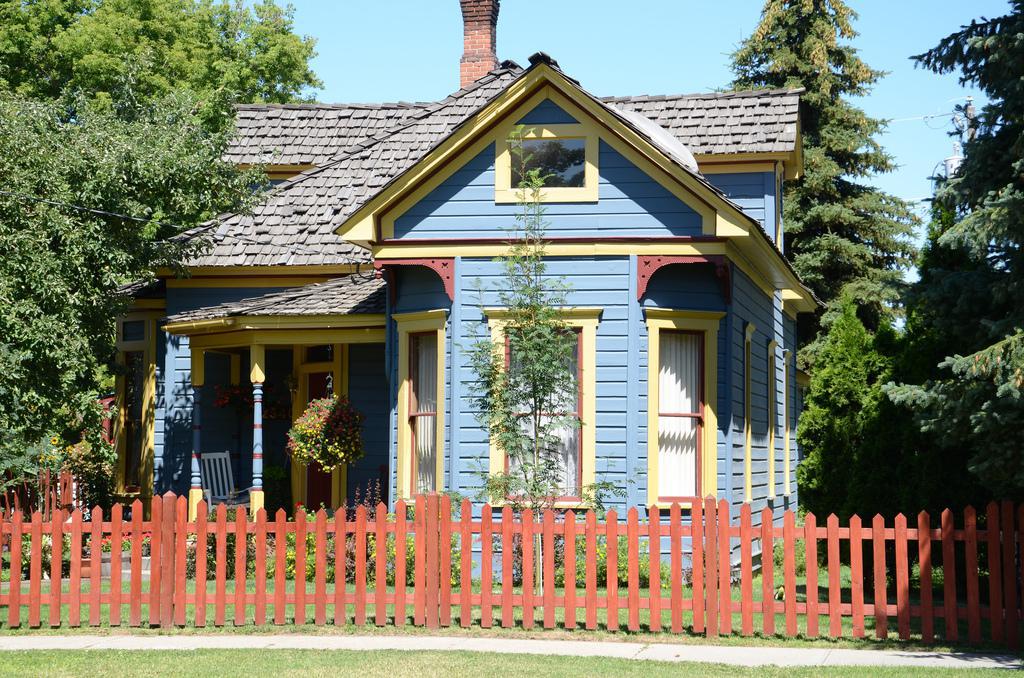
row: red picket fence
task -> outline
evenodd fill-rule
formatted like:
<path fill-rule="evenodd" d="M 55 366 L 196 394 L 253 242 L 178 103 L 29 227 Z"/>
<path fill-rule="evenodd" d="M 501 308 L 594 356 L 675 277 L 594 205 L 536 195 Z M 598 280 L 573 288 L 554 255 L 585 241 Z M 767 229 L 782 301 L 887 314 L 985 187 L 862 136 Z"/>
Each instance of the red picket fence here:
<path fill-rule="evenodd" d="M 577 628 L 704 634 L 864 637 L 872 627 L 875 637 L 970 644 L 993 643 L 1018 647 L 1022 563 L 1018 549 L 1024 541 L 1024 506 L 991 503 L 981 517 L 968 507 L 957 528 L 952 511 L 944 511 L 936 528 L 926 512 L 911 526 L 902 514 L 889 526 L 877 515 L 867 527 L 855 516 L 843 528 L 833 515 L 821 527 L 810 513 L 798 527 L 795 513 L 783 512 L 780 528 L 767 508 L 756 525 L 747 505 L 732 522 L 727 503 L 709 498 L 691 510 L 675 505 L 664 513 L 652 507 L 644 524 L 631 508 L 623 524 L 613 510 L 600 522 L 594 514 L 513 512 L 463 504 L 454 518 L 448 496 L 418 496 L 414 508 L 398 501 L 394 516 L 380 503 L 373 515 L 363 506 L 350 515 L 317 513 L 311 521 L 301 512 L 291 521 L 280 510 L 272 521 L 260 510 L 251 522 L 241 509 L 230 519 L 222 505 L 210 517 L 201 504 L 198 519 L 189 523 L 185 498 L 169 494 L 154 500 L 149 521 L 136 501 L 127 520 L 118 505 L 106 520 L 98 507 L 85 523 L 79 510 L 45 520 L 38 511 L 27 521 L 17 512 L 0 520 L 8 580 L 0 589 L 8 627 L 117 626 L 348 624 L 450 626 Z M 759 553 L 777 555 L 760 568 Z"/>

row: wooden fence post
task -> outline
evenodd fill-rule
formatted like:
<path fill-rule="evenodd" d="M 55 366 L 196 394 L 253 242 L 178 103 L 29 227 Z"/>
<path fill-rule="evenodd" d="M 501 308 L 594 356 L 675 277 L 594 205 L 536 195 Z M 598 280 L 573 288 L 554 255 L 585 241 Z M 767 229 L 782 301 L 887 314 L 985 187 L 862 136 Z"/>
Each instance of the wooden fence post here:
<path fill-rule="evenodd" d="M 704 589 L 706 599 L 706 607 L 705 632 L 707 637 L 717 637 L 719 633 L 718 606 L 719 599 L 718 592 L 718 546 L 717 541 L 718 533 L 716 515 L 716 503 L 713 497 L 708 496 L 705 501 L 704 520 L 705 546 Z"/>
<path fill-rule="evenodd" d="M 160 499 L 161 506 L 160 537 L 160 575 L 158 604 L 159 608 L 159 623 L 162 628 L 171 628 L 174 623 L 174 611 L 173 602 L 175 582 L 175 559 L 174 555 L 175 539 L 175 512 L 176 496 L 171 492 L 167 492 Z"/>
<path fill-rule="evenodd" d="M 1013 504 L 1008 501 L 1002 501 L 1001 508 L 1002 540 L 1001 545 L 1003 558 L 1002 567 L 1004 580 L 1003 589 L 1005 603 L 1004 607 L 1006 616 L 1005 635 L 1007 645 L 1012 649 L 1016 649 L 1018 642 L 1018 595 L 1015 563 L 1016 545 L 1015 541 L 1016 533 L 1014 527 Z"/>

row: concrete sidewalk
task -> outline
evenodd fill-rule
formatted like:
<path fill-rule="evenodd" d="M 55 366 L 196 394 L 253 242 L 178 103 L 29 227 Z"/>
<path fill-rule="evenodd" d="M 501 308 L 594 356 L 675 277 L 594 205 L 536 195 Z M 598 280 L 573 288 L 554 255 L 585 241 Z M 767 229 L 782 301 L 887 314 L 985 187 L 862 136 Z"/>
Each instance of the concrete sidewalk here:
<path fill-rule="evenodd" d="M 499 653 L 599 657 L 676 662 L 703 662 L 742 666 L 875 666 L 965 669 L 974 668 L 1022 669 L 1021 657 L 1009 655 L 908 651 L 836 649 L 827 648 L 751 647 L 715 645 L 647 644 L 624 642 L 605 642 L 442 636 L 322 636 L 300 635 L 137 635 L 89 636 L 77 635 L 62 636 L 0 636 L 0 651 L 51 650 L 115 650 L 294 649 L 372 651 L 378 650 L 495 652 Z"/>

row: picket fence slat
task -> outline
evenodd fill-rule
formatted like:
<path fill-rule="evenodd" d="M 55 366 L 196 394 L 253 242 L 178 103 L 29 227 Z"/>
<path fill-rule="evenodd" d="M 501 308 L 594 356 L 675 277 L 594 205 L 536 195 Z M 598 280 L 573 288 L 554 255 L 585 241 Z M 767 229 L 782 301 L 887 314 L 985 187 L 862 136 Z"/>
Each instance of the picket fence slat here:
<path fill-rule="evenodd" d="M 806 608 L 806 635 L 811 638 L 817 638 L 819 634 L 818 587 L 818 558 L 816 518 L 813 513 L 808 512 L 805 516 L 805 548 Z"/>
<path fill-rule="evenodd" d="M 933 642 L 934 638 L 933 584 L 932 577 L 932 554 L 930 516 L 927 512 L 923 511 L 918 514 L 918 542 L 919 576 L 920 580 L 919 589 L 921 617 L 921 629 L 922 641 L 927 644 Z"/>
<path fill-rule="evenodd" d="M 151 500 L 149 521 L 141 501 L 133 502 L 129 518 L 118 505 L 105 518 L 103 509 L 0 514 L 0 543 L 8 550 L 6 586 L 0 588 L 8 628 L 121 625 L 124 606 L 129 626 L 204 627 L 212 603 L 214 625 L 225 625 L 230 604 L 232 625 L 329 623 L 365 625 L 372 605 L 373 625 L 405 624 L 410 603 L 413 623 L 433 629 L 452 624 L 454 614 L 460 627 L 531 626 L 597 629 L 602 609 L 608 631 L 640 632 L 645 615 L 647 632 L 683 633 L 686 610 L 692 612 L 692 633 L 751 636 L 759 613 L 762 634 L 815 637 L 825 632 L 819 617 L 828 616 L 828 637 L 863 636 L 868 615 L 878 638 L 910 639 L 918 628 L 923 643 L 936 641 L 936 620 L 941 620 L 943 642 L 968 644 L 999 643 L 1014 649 L 1019 642 L 1023 565 L 1018 552 L 1024 533 L 1024 507 L 1007 502 L 989 502 L 981 518 L 971 506 L 964 509 L 962 527 L 952 511 L 944 510 L 936 530 L 928 513 L 895 516 L 890 525 L 878 514 L 866 525 L 855 515 L 843 527 L 833 513 L 821 526 L 810 512 L 799 525 L 794 511 L 761 510 L 757 526 L 749 505 L 740 505 L 733 520 L 729 503 L 708 498 L 662 508 L 628 509 L 623 525 L 614 508 L 601 521 L 593 511 L 515 511 L 505 505 L 497 518 L 489 504 L 476 508 L 466 499 L 453 509 L 447 495 L 417 496 L 411 522 L 405 501 L 396 502 L 393 517 L 384 503 L 335 512 L 298 513 L 293 522 L 279 509 L 271 521 L 265 512 L 217 506 L 211 515 L 201 501 L 191 522 L 186 499 L 169 493 Z M 935 568 L 942 567 L 941 601 L 934 597 Z M 781 547 L 781 581 L 774 567 L 776 546 Z M 754 577 L 760 566 L 760 602 L 755 598 Z M 777 614 L 784 615 L 784 627 L 776 631 Z M 849 567 L 848 590 L 840 572 Z"/>
<path fill-rule="evenodd" d="M 979 596 L 978 550 L 975 508 L 967 507 L 964 512 L 965 552 L 965 562 L 968 632 L 968 641 L 976 644 L 981 639 L 981 614 Z"/>
<path fill-rule="evenodd" d="M 745 503 L 740 509 L 740 516 L 741 592 L 741 635 L 750 637 L 753 633 L 753 582 L 752 537 L 752 523 L 750 505 Z"/>
<path fill-rule="evenodd" d="M 956 569 L 953 533 L 954 529 L 952 510 L 946 509 L 941 513 L 941 533 L 943 584 L 943 603 L 945 640 L 951 642 L 957 641 L 959 636 L 958 625 L 958 616 L 956 590 Z"/>
<path fill-rule="evenodd" d="M 990 633 L 991 639 L 997 643 L 1003 641 L 1002 579 L 1001 570 L 1002 562 L 1000 554 L 1000 513 L 998 505 L 994 502 L 990 502 L 986 508 L 987 553 L 989 564 L 989 607 Z"/>
<path fill-rule="evenodd" d="M 682 564 L 683 560 L 681 512 L 679 503 L 675 502 L 671 505 L 669 518 L 670 530 L 670 597 L 671 633 L 680 635 L 683 631 L 682 586 Z M 695 562 L 690 571 L 695 572 Z M 695 581 L 695 576 L 691 578 Z"/>
<path fill-rule="evenodd" d="M 762 631 L 765 636 L 771 636 L 775 634 L 774 571 L 774 517 L 771 509 L 764 508 L 761 515 L 761 534 L 762 586 Z"/>
<path fill-rule="evenodd" d="M 1002 560 L 1001 564 L 1003 579 L 1004 608 L 1006 617 L 1005 632 L 1006 645 L 1012 649 L 1016 649 L 1018 642 L 1018 620 L 1019 616 L 1017 598 L 1018 592 L 1015 563 L 1016 546 L 1012 503 L 1008 501 L 1002 501 L 1001 509 L 1002 538 L 1001 542 Z"/>
<path fill-rule="evenodd" d="M 576 598 L 577 594 L 576 573 L 576 513 L 570 509 L 566 514 L 563 524 L 563 539 L 564 593 L 564 629 L 573 630 L 576 626 Z"/>

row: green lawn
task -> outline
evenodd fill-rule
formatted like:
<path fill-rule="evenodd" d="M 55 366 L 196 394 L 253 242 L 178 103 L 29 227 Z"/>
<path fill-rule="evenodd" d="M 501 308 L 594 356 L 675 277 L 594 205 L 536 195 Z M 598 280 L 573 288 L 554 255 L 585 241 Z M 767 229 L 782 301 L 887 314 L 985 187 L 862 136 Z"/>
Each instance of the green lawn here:
<path fill-rule="evenodd" d="M 506 672 L 499 667 L 514 667 L 514 672 L 536 678 L 572 675 L 599 676 L 642 675 L 646 678 L 665 676 L 777 676 L 789 678 L 828 676 L 922 677 L 963 675 L 963 671 L 901 668 L 779 668 L 769 667 L 745 668 L 712 664 L 676 663 L 598 658 L 563 657 L 463 652 L 444 652 L 273 650 L 258 652 L 249 650 L 147 651 L 88 651 L 36 651 L 0 653 L 0 675 L 69 676 L 101 676 L 108 677 L 158 675 L 173 672 L 176 678 L 225 675 L 327 676 L 356 675 L 365 678 L 379 676 L 390 678 L 457 675 L 489 677 Z M 974 670 L 970 675 L 997 674 L 996 670 Z"/>

